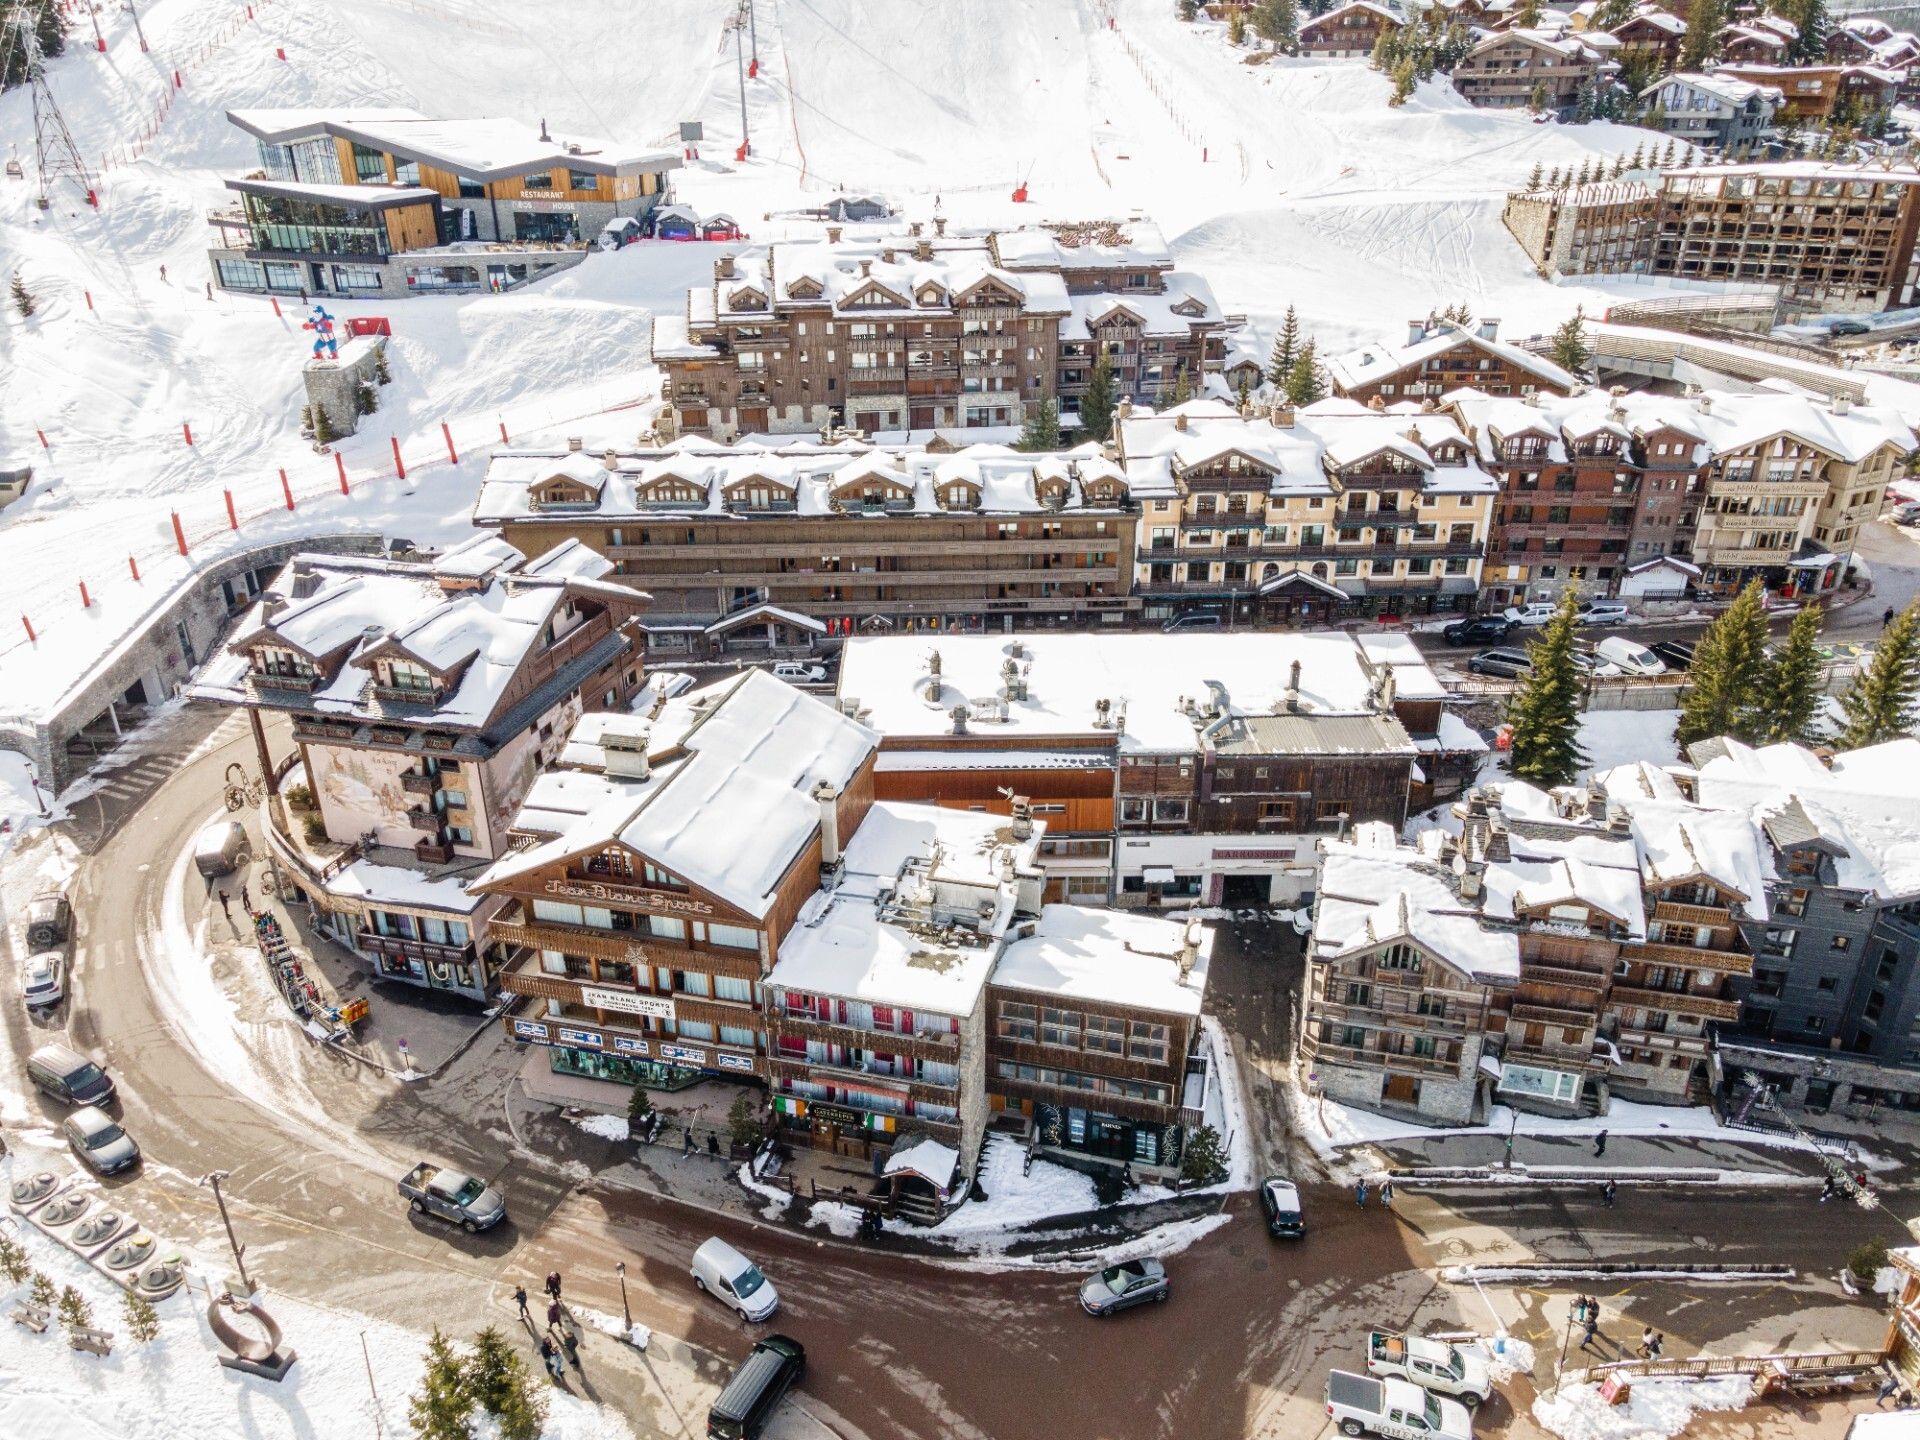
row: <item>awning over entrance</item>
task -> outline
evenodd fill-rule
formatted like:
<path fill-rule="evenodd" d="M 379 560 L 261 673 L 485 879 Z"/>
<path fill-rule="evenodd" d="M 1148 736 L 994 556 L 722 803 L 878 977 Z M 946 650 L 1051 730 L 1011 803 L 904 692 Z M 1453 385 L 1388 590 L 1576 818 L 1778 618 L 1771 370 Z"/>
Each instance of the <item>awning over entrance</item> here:
<path fill-rule="evenodd" d="M 722 633 L 749 624 L 782 623 L 811 633 L 825 635 L 828 627 L 822 622 L 806 615 L 763 602 L 728 616 L 706 627 L 706 634 Z"/>
<path fill-rule="evenodd" d="M 1320 592 L 1338 601 L 1349 598 L 1335 586 L 1306 572 L 1295 570 L 1261 583 L 1257 592 L 1262 595 L 1279 594 L 1292 587 L 1301 586 Z"/>
<path fill-rule="evenodd" d="M 1149 884 L 1170 884 L 1175 882 L 1175 873 L 1170 867 L 1147 867 L 1143 873 L 1143 880 Z"/>

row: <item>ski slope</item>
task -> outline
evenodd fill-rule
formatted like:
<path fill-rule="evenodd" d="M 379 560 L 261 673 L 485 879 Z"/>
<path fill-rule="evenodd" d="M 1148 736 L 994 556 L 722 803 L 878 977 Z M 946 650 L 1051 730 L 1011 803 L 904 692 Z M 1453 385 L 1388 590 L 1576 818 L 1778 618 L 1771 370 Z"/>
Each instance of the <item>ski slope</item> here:
<path fill-rule="evenodd" d="M 426 540 L 458 536 L 486 450 L 505 422 L 515 442 L 578 433 L 632 440 L 657 405 L 658 378 L 648 361 L 652 316 L 709 273 L 715 247 L 658 245 L 593 256 L 568 274 L 520 293 L 328 304 L 338 317 L 379 313 L 391 318 L 394 381 L 360 434 L 337 447 L 353 482 L 351 496 L 297 432 L 305 342 L 294 307 L 206 291 L 207 210 L 228 200 L 219 177 L 255 167 L 252 143 L 223 118 L 234 107 L 402 105 L 441 115 L 499 114 L 637 144 L 674 143 L 680 120 L 705 123 L 701 158 L 675 175 L 676 194 L 704 212 L 728 211 L 758 240 L 818 229 L 781 215 L 842 190 L 884 194 L 913 219 L 939 213 L 961 227 L 1139 212 L 1159 221 L 1184 265 L 1206 272 L 1222 302 L 1265 335 L 1290 303 L 1326 348 L 1392 333 L 1436 305 L 1463 301 L 1524 335 L 1603 295 L 1536 279 L 1498 222 L 1502 198 L 1537 163 L 1568 166 L 1634 149 L 1646 133 L 1603 125 L 1564 127 L 1470 109 L 1440 83 L 1390 110 L 1387 81 L 1356 62 L 1244 64 L 1214 24 L 1180 25 L 1166 0 L 756 0 L 760 76 L 745 87 L 752 155 L 739 164 L 740 98 L 724 0 L 549 0 L 538 8 L 483 0 L 258 0 L 250 22 L 240 0 L 154 0 L 141 14 L 152 51 L 140 53 L 123 12 L 101 13 L 108 53 L 80 34 L 48 76 L 84 156 L 100 169 L 98 212 L 63 187 L 43 213 L 32 182 L 0 182 L 0 269 L 23 276 L 39 308 L 0 319 L 0 452 L 30 454 L 42 467 L 30 496 L 0 514 L 0 724 L 44 710 L 206 559 L 285 535 L 361 528 Z M 0 142 L 33 169 L 28 96 L 0 96 Z M 394 437 L 410 465 L 407 482 L 390 477 Z M 177 511 L 193 545 L 183 560 L 171 538 Z M 277 473 L 284 467 L 298 504 L 288 512 Z M 441 423 L 453 430 L 460 460 L 447 460 Z M 232 490 L 240 529 L 229 528 L 223 492 Z"/>

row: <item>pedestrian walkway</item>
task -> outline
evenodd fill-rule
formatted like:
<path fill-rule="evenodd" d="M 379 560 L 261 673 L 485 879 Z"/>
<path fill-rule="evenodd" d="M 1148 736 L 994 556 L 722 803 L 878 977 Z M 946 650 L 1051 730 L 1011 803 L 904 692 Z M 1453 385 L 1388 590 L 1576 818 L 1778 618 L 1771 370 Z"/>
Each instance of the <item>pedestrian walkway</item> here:
<path fill-rule="evenodd" d="M 1596 1137 L 1514 1135 L 1509 1156 L 1507 1135 L 1490 1132 L 1400 1138 L 1375 1147 L 1398 1169 L 1434 1168 L 1516 1173 L 1543 1170 L 1576 1172 L 1597 1184 L 1612 1176 L 1630 1183 L 1636 1172 L 1696 1172 L 1749 1177 L 1753 1183 L 1815 1182 L 1824 1172 L 1817 1156 L 1806 1150 L 1766 1144 L 1763 1136 L 1752 1143 L 1729 1139 L 1696 1137 L 1608 1136 L 1603 1153 L 1596 1153 Z"/>

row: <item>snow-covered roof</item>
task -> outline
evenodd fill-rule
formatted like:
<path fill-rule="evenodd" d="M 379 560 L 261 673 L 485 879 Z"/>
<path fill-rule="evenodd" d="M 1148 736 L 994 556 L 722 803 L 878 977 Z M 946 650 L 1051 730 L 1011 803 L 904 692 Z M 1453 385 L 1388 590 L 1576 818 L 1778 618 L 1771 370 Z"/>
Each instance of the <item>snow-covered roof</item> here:
<path fill-rule="evenodd" d="M 923 1138 L 903 1146 L 898 1146 L 891 1151 L 883 1168 L 883 1175 L 914 1174 L 928 1181 L 944 1192 L 952 1181 L 959 1164 L 959 1151 L 929 1138 Z"/>
<path fill-rule="evenodd" d="M 1062 323 L 1059 337 L 1065 342 L 1091 339 L 1094 327 L 1118 312 L 1136 322 L 1144 336 L 1185 337 L 1195 323 L 1221 323 L 1225 317 L 1204 277 L 1183 271 L 1166 274 L 1166 291 L 1159 293 L 1130 292 L 1075 295 L 1070 297 L 1071 313 Z"/>
<path fill-rule="evenodd" d="M 990 981 L 995 986 L 1044 993 L 1077 1000 L 1198 1016 L 1206 985 L 1214 932 L 1197 920 L 1176 921 L 1134 911 L 1054 904 L 1045 906 L 1030 936 L 1022 924 L 1008 940 Z M 1186 974 L 1182 974 L 1182 950 L 1191 944 L 1194 955 Z"/>
<path fill-rule="evenodd" d="M 1021 877 L 1038 887 L 1035 857 L 1043 824 L 1019 839 L 1005 817 L 935 806 L 876 801 L 844 847 L 844 876 L 832 889 L 815 892 L 781 942 L 778 959 L 765 983 L 776 988 L 950 1016 L 967 1016 L 974 1012 L 1015 914 Z"/>
<path fill-rule="evenodd" d="M 1563 392 L 1572 390 L 1578 383 L 1577 377 L 1546 358 L 1480 333 L 1469 327 L 1443 321 L 1430 328 L 1421 339 L 1403 345 L 1371 344 L 1327 360 L 1327 372 L 1337 388 L 1350 391 L 1387 380 L 1409 369 L 1415 369 L 1462 345 L 1508 363 L 1537 379 L 1543 385 Z M 1505 33 L 1491 39 L 1506 39 Z"/>
<path fill-rule="evenodd" d="M 1403 940 L 1414 944 L 1462 976 L 1481 984 L 1508 985 L 1520 978 L 1519 940 L 1511 931 L 1485 924 L 1472 902 L 1461 899 L 1448 872 L 1412 849 L 1392 844 L 1323 840 L 1323 860 L 1311 942 L 1314 959 L 1331 959 Z"/>
<path fill-rule="evenodd" d="M 706 295 L 696 312 L 690 300 L 689 319 L 696 327 L 733 319 L 751 323 L 756 316 L 827 306 L 850 322 L 953 313 L 983 285 L 1003 293 L 1029 314 L 1067 315 L 1070 308 L 1066 284 L 1058 270 L 1013 270 L 996 264 L 986 236 L 900 237 L 857 236 L 834 242 L 823 240 L 784 241 L 738 253 L 714 280 L 693 293 Z"/>
<path fill-rule="evenodd" d="M 1318 15 L 1302 18 L 1299 29 L 1302 34 L 1321 29 L 1337 22 L 1337 18 L 1356 10 L 1372 13 L 1390 24 L 1398 26 L 1406 23 L 1406 16 L 1397 6 L 1373 0 L 1345 0 Z"/>
<path fill-rule="evenodd" d="M 1691 72 L 1675 72 L 1664 76 L 1645 87 L 1640 93 L 1644 98 L 1672 85 L 1713 97 L 1735 107 L 1743 106 L 1756 97 L 1778 103 L 1784 95 L 1780 87 L 1743 80 L 1728 74 Z"/>
<path fill-rule="evenodd" d="M 414 186 L 317 184 L 309 182 L 241 178 L 224 180 L 227 188 L 242 194 L 291 199 L 376 210 L 429 202 L 438 199 L 438 193 L 428 188 Z"/>
<path fill-rule="evenodd" d="M 689 717 L 683 734 L 665 739 L 650 734 L 649 753 L 661 756 L 644 781 L 606 784 L 600 797 L 551 839 L 502 858 L 477 882 L 489 886 L 617 842 L 751 916 L 764 918 L 772 903 L 776 886 L 819 831 L 820 805 L 811 792 L 823 781 L 844 789 L 866 763 L 878 741 L 874 733 L 823 702 L 760 671 L 750 669 L 731 681 L 667 702 Z"/>
<path fill-rule="evenodd" d="M 1199 748 L 1201 732 L 1212 722 L 1237 716 L 1280 715 L 1303 722 L 1383 713 L 1383 684 L 1390 671 L 1397 699 L 1437 699 L 1444 693 L 1429 666 L 1412 645 L 1373 647 L 1340 632 L 1114 633 L 854 637 L 843 650 L 839 679 L 840 701 L 894 745 L 953 734 L 953 709 L 966 709 L 968 744 L 1030 745 L 1036 737 L 1093 739 L 1116 744 L 1123 751 L 1186 752 Z M 1301 674 L 1296 708 L 1289 705 L 1287 691 L 1295 661 Z M 1367 640 L 1404 641 L 1406 636 L 1369 636 Z"/>
<path fill-rule="evenodd" d="M 622 147 L 603 139 L 561 136 L 517 120 L 496 117 L 432 118 L 411 110 L 305 110 L 244 109 L 226 112 L 230 123 L 271 144 L 324 135 L 346 139 L 414 161 L 430 164 L 473 180 L 488 181 L 545 169 L 563 168 L 603 175 L 626 175 L 680 168 L 681 152 L 671 149 Z"/>
<path fill-rule="evenodd" d="M 1116 270 L 1150 268 L 1168 269 L 1173 263 L 1172 253 L 1159 226 L 1144 219 L 1075 225 L 1033 226 L 996 232 L 990 239 L 1000 264 L 1014 270 Z"/>

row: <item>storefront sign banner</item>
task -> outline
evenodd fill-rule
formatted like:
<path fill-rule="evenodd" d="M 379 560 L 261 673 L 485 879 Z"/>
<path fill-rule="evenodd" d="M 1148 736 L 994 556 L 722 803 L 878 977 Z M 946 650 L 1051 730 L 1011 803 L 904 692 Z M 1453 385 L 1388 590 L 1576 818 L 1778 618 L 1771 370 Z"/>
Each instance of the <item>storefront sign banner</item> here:
<path fill-rule="evenodd" d="M 703 1049 L 679 1046 L 663 1045 L 660 1050 L 661 1057 L 666 1060 L 703 1067 L 707 1062 L 707 1054 Z"/>
<path fill-rule="evenodd" d="M 614 1049 L 622 1053 L 643 1056 L 651 1056 L 650 1042 L 616 1034 L 613 1038 Z"/>
<path fill-rule="evenodd" d="M 631 1014 L 672 1020 L 675 1014 L 674 1002 L 670 998 L 584 985 L 581 988 L 581 1003 L 591 1007 Z"/>
<path fill-rule="evenodd" d="M 524 1038 L 544 1041 L 549 1038 L 549 1030 L 545 1024 L 526 1020 L 515 1020 L 512 1025 L 515 1035 Z"/>
<path fill-rule="evenodd" d="M 605 1043 L 600 1032 L 562 1027 L 557 1030 L 560 1043 L 598 1049 Z"/>
<path fill-rule="evenodd" d="M 751 1073 L 754 1068 L 753 1060 L 749 1057 L 717 1052 L 716 1059 L 717 1068 L 725 1070 Z"/>
<path fill-rule="evenodd" d="M 616 904 L 657 911 L 703 915 L 713 914 L 714 906 L 694 899 L 612 884 L 551 879 L 545 882 L 543 888 L 546 893 L 572 900 L 588 901 L 600 904 Z"/>

